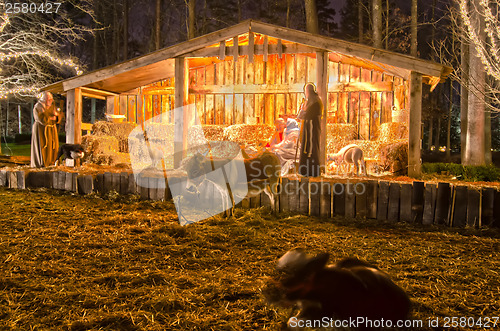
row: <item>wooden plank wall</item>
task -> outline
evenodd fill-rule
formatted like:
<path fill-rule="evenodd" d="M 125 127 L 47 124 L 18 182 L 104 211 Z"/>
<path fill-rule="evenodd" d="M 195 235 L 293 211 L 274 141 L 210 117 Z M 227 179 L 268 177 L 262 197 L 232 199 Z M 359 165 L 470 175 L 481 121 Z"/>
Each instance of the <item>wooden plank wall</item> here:
<path fill-rule="evenodd" d="M 224 62 L 214 58 L 213 63 L 189 68 L 189 103 L 195 103 L 200 124 L 273 124 L 277 117 L 288 114 L 296 114 L 304 97 L 302 89 L 307 82 L 316 82 L 316 63 L 315 54 L 269 54 L 265 63 L 263 55 L 254 55 L 252 63 L 248 63 L 247 57 L 242 56 L 235 62 L 231 56 L 226 56 Z M 330 61 L 328 65 L 329 77 L 329 85 L 338 87 L 335 92 L 328 92 L 328 123 L 351 123 L 357 125 L 359 139 L 375 139 L 381 123 L 392 122 L 392 107 L 403 108 L 408 105 L 408 83 L 401 78 L 377 71 L 358 67 L 354 65 L 334 62 Z M 114 114 L 125 114 L 129 122 L 141 123 L 173 109 L 174 99 L 174 77 L 143 87 L 138 95 L 123 95 L 115 99 Z M 377 83 L 392 82 L 393 89 L 388 91 L 386 85 L 371 84 L 363 91 L 363 85 L 354 87 L 348 83 Z M 171 123 L 172 119 L 168 115 L 160 120 Z M 346 88 L 342 89 L 341 84 L 345 84 Z"/>
<path fill-rule="evenodd" d="M 381 123 L 392 122 L 392 106 L 404 108 L 408 104 L 407 97 L 407 83 L 401 78 L 377 71 L 358 67 L 353 65 L 340 63 L 329 62 L 329 84 L 338 83 L 366 83 L 389 82 L 393 84 L 393 90 L 387 91 L 384 85 L 380 85 L 380 90 L 377 90 L 376 85 L 371 85 L 370 89 L 365 92 L 362 88 L 357 91 L 337 91 L 328 93 L 328 123 L 346 123 L 355 124 L 358 129 L 358 139 L 376 139 L 378 134 L 378 129 Z"/>
<path fill-rule="evenodd" d="M 296 114 L 298 108 L 303 97 L 302 88 L 307 82 L 316 80 L 315 59 L 313 54 L 283 54 L 281 58 L 276 54 L 269 54 L 267 62 L 265 62 L 262 55 L 254 55 L 252 63 L 248 63 L 246 57 L 240 57 L 236 62 L 230 57 L 212 64 L 190 69 L 190 95 L 195 101 L 199 117 L 202 124 L 257 124 L 261 123 L 272 124 L 277 117 L 287 114 Z M 266 88 L 258 88 L 259 85 Z"/>

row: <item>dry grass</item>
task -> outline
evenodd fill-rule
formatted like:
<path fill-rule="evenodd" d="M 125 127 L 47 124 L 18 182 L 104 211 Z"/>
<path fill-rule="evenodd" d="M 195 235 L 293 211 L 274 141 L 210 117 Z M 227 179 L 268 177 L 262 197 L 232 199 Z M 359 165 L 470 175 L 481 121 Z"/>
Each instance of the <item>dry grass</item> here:
<path fill-rule="evenodd" d="M 330 251 L 333 261 L 345 256 L 356 256 L 377 264 L 391 275 L 410 295 L 414 303 L 414 318 L 426 320 L 436 316 L 500 316 L 500 233 L 489 230 L 453 230 L 441 228 L 424 228 L 402 224 L 381 224 L 374 221 L 346 220 L 339 218 L 327 220 L 303 216 L 281 215 L 278 219 L 265 210 L 236 210 L 234 217 L 226 219 L 218 217 L 185 227 L 179 227 L 173 204 L 166 202 L 150 202 L 110 195 L 107 200 L 93 196 L 85 197 L 41 191 L 12 191 L 1 188 L 0 193 L 0 308 L 0 329 L 23 330 L 244 330 L 279 329 L 290 311 L 266 305 L 260 293 L 268 276 L 273 275 L 274 262 L 288 249 L 300 246 L 311 252 Z"/>

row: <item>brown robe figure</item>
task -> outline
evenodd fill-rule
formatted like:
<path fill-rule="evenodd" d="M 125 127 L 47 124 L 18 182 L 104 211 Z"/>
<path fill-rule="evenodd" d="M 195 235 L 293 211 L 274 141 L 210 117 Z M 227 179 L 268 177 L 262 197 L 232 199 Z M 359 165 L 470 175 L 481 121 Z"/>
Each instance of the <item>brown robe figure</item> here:
<path fill-rule="evenodd" d="M 320 176 L 320 143 L 321 125 L 320 120 L 322 115 L 323 107 L 322 101 L 315 90 L 315 86 L 311 83 L 307 83 L 304 89 L 306 100 L 297 118 L 303 120 L 301 130 L 301 142 L 299 164 L 299 174 L 303 176 L 314 177 Z"/>
<path fill-rule="evenodd" d="M 61 113 L 57 112 L 53 104 L 53 98 L 51 92 L 43 92 L 33 109 L 34 122 L 32 130 L 31 151 L 31 167 L 46 167 L 54 164 L 57 154 L 59 146 L 57 124 L 61 122 L 62 118 Z"/>

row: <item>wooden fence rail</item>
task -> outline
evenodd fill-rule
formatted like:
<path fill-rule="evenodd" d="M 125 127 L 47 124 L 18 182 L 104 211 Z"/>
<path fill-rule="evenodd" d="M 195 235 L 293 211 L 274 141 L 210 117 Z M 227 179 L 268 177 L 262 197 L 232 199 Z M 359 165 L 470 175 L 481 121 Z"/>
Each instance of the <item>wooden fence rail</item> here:
<path fill-rule="evenodd" d="M 420 182 L 404 183 L 371 180 L 351 182 L 347 180 L 296 178 L 282 178 L 277 205 L 280 212 L 290 212 L 330 218 L 338 215 L 348 218 L 358 217 L 393 222 L 406 222 L 426 225 L 435 224 L 456 227 L 500 227 L 500 191 L 493 188 L 478 188 L 441 182 L 437 184 Z M 94 176 L 58 171 L 48 171 L 32 172 L 0 170 L 0 186 L 16 189 L 35 188 L 42 187 L 84 194 L 96 193 L 105 194 L 114 191 L 120 194 L 139 194 L 142 199 L 167 200 L 172 198 L 167 181 L 163 178 L 144 177 L 136 179 L 133 174 L 108 172 Z M 253 208 L 272 205 L 266 194 L 262 192 L 260 196 L 244 199 L 241 203 L 242 208 Z M 183 180 L 183 177 L 167 178 L 170 183 Z"/>

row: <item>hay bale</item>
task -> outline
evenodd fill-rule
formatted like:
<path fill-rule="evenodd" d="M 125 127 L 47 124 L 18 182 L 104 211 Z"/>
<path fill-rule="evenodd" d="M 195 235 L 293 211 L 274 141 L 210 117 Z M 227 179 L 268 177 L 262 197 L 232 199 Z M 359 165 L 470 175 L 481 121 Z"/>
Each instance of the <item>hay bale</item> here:
<path fill-rule="evenodd" d="M 270 140 L 275 131 L 275 127 L 270 125 L 235 124 L 225 128 L 223 134 L 223 139 L 245 145 L 247 147 L 251 147 L 260 148 L 266 145 Z"/>
<path fill-rule="evenodd" d="M 408 158 L 408 140 L 402 139 L 382 146 L 380 150 L 380 164 L 383 170 L 401 174 L 407 174 Z"/>
<path fill-rule="evenodd" d="M 356 125 L 352 124 L 333 124 L 329 123 L 327 126 L 327 153 L 332 154 L 338 152 L 340 149 L 349 144 L 349 142 L 357 138 L 357 130 Z"/>
<path fill-rule="evenodd" d="M 392 142 L 396 140 L 404 139 L 408 139 L 409 135 L 408 134 L 408 123 L 384 123 L 380 125 L 378 139 L 384 142 Z"/>
<path fill-rule="evenodd" d="M 164 123 L 158 123 L 148 122 L 144 127 L 145 130 L 149 139 L 152 139 L 160 141 L 169 142 L 173 142 L 174 132 L 174 124 Z"/>
<path fill-rule="evenodd" d="M 93 124 L 92 129 L 93 135 L 98 136 L 113 136 L 119 138 L 127 138 L 130 133 L 137 125 L 132 123 L 114 123 L 103 121 L 98 121 Z"/>
<path fill-rule="evenodd" d="M 117 138 L 112 136 L 102 136 L 86 135 L 82 137 L 82 145 L 85 151 L 85 155 L 83 161 L 89 163 L 89 162 L 99 164 L 111 164 L 111 159 L 108 157 L 101 157 L 101 155 L 110 155 L 114 154 L 119 153 L 119 142 Z"/>

